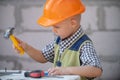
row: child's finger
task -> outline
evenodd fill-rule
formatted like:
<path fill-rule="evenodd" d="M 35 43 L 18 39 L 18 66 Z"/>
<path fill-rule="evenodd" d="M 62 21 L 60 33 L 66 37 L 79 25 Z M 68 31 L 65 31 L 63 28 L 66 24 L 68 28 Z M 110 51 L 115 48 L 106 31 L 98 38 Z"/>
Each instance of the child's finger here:
<path fill-rule="evenodd" d="M 56 71 L 54 67 L 53 68 L 49 68 L 48 70 L 48 74 L 52 76 L 55 75 L 55 71 Z"/>
<path fill-rule="evenodd" d="M 20 53 L 20 52 L 13 44 L 12 46 L 16 53 Z"/>
<path fill-rule="evenodd" d="M 20 43 L 23 41 L 18 38 L 16 36 L 15 39 Z"/>

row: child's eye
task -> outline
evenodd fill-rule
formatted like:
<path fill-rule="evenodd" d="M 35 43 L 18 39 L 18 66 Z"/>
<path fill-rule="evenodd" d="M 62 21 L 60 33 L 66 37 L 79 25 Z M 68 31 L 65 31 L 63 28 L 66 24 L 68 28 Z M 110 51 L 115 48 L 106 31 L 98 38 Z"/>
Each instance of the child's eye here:
<path fill-rule="evenodd" d="M 61 28 L 59 26 L 55 26 L 55 28 Z"/>

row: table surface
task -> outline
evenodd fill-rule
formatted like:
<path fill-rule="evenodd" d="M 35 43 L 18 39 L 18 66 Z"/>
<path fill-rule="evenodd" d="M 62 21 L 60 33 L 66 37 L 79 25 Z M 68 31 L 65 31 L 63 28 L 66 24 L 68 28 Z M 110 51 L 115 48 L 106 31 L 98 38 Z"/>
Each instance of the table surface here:
<path fill-rule="evenodd" d="M 76 75 L 65 75 L 53 76 L 48 77 L 50 76 L 47 77 L 37 78 L 24 77 L 24 72 L 26 71 L 21 71 L 21 73 L 19 74 L 12 74 L 4 75 L 0 75 L 0 80 L 80 80 L 80 76 Z M 15 71 L 13 72 L 17 72 L 19 71 L 11 70 L 12 72 Z M 3 72 L 3 70 L 0 70 L 0 72 Z M 9 72 L 11 71 L 6 71 Z"/>

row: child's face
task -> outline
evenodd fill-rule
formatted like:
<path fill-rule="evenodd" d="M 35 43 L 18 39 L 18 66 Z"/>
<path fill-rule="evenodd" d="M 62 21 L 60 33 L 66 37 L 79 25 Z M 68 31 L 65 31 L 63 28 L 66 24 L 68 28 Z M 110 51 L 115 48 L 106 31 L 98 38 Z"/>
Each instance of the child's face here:
<path fill-rule="evenodd" d="M 73 24 L 72 25 L 72 20 L 70 19 L 66 19 L 68 20 L 65 20 L 53 26 L 53 30 L 52 28 L 53 31 L 56 35 L 61 37 L 61 39 L 63 39 L 67 38 L 73 34 L 74 34 L 75 30 L 74 28 L 75 28 Z"/>

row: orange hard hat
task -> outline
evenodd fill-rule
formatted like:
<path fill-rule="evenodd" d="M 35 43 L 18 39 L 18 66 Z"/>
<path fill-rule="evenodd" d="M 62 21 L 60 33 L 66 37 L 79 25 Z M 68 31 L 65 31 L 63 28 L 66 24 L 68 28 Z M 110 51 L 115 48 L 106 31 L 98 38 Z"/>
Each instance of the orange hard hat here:
<path fill-rule="evenodd" d="M 45 6 L 44 7 L 44 11 L 43 15 L 39 18 L 38 23 L 39 24 L 46 27 L 54 25 L 57 23 L 59 23 L 59 22 L 64 20 L 72 16 L 83 13 L 85 11 L 85 7 L 82 3 L 81 0 L 47 0 Z"/>

